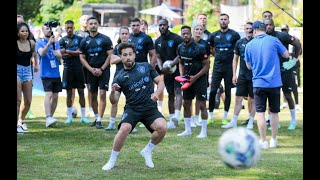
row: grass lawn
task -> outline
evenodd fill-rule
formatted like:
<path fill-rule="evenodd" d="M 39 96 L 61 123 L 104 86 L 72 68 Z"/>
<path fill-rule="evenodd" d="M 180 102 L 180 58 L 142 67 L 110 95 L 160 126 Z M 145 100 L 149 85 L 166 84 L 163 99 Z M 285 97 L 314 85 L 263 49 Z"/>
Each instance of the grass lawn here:
<path fill-rule="evenodd" d="M 63 124 L 66 118 L 66 103 L 64 95 L 59 97 L 59 103 L 55 115 L 59 122 L 54 128 L 45 128 L 43 97 L 37 96 L 33 98 L 31 110 L 38 118 L 26 120 L 29 131 L 21 135 L 17 135 L 17 179 L 103 179 L 163 179 L 181 179 L 185 180 L 200 179 L 228 179 L 232 180 L 237 179 L 249 180 L 258 179 L 278 179 L 299 180 L 303 179 L 303 115 L 302 111 L 297 111 L 297 129 L 293 131 L 287 130 L 290 119 L 290 113 L 288 108 L 281 110 L 280 117 L 281 128 L 278 135 L 279 148 L 262 150 L 261 159 L 254 168 L 243 170 L 234 170 L 227 167 L 221 161 L 217 149 L 218 139 L 225 130 L 220 128 L 223 112 L 223 108 L 215 112 L 214 124 L 208 125 L 208 138 L 202 139 L 196 138 L 200 131 L 201 127 L 193 128 L 192 137 L 177 137 L 176 135 L 184 130 L 184 125 L 181 121 L 177 129 L 170 129 L 163 141 L 154 149 L 153 159 L 156 168 L 148 169 L 139 153 L 141 149 L 145 147 L 150 138 L 150 133 L 144 128 L 137 127 L 138 132 L 128 136 L 124 147 L 120 153 L 115 168 L 107 172 L 100 169 L 108 161 L 112 148 L 113 139 L 117 131 L 100 130 L 80 123 L 79 114 L 72 125 Z M 103 122 L 105 127 L 109 119 L 111 105 L 108 101 Z M 124 97 L 120 98 L 117 124 L 123 111 Z M 247 119 L 247 105 L 246 109 L 241 111 L 238 124 Z M 166 96 L 163 107 L 163 114 L 168 115 Z M 228 119 L 232 117 L 234 102 L 233 96 Z M 303 107 L 302 94 L 300 94 L 300 106 Z M 270 139 L 271 132 L 269 130 L 266 139 Z M 75 104 L 80 114 L 79 103 Z M 253 130 L 258 133 L 256 125 Z"/>

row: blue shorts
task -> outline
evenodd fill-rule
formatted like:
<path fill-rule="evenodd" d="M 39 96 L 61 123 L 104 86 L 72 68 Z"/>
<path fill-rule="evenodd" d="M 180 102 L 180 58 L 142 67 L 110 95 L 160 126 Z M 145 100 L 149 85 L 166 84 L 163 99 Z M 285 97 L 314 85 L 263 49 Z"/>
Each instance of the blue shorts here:
<path fill-rule="evenodd" d="M 29 66 L 24 66 L 17 64 L 17 80 L 18 78 L 21 82 L 22 83 L 26 81 L 31 81 L 33 78 L 32 70 L 31 65 Z"/>

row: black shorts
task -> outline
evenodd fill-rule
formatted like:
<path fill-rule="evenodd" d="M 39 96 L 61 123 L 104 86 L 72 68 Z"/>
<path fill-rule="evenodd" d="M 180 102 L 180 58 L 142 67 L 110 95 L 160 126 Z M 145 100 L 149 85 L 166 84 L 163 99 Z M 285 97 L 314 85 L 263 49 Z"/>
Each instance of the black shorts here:
<path fill-rule="evenodd" d="M 247 97 L 248 95 L 252 98 L 254 97 L 253 92 L 253 87 L 252 80 L 247 80 L 247 79 L 240 76 L 239 76 L 237 81 L 236 88 L 236 96 L 238 96 Z"/>
<path fill-rule="evenodd" d="M 282 87 L 282 91 L 285 93 L 290 93 L 293 89 L 295 86 L 295 80 L 294 75 L 292 70 L 285 70 L 287 71 L 283 71 L 281 72 L 282 84 L 283 84 Z"/>
<path fill-rule="evenodd" d="M 179 71 L 175 71 L 175 73 L 171 74 L 164 74 L 164 82 L 166 89 L 169 95 L 170 94 L 175 94 L 175 91 L 177 91 L 181 93 L 181 84 L 174 79 L 177 76 L 179 76 Z"/>
<path fill-rule="evenodd" d="M 264 112 L 266 111 L 266 107 L 267 99 L 268 101 L 270 112 L 275 113 L 281 112 L 280 111 L 280 88 L 282 87 L 279 87 L 275 88 L 253 88 L 254 97 L 254 101 L 256 110 L 256 112 Z"/>
<path fill-rule="evenodd" d="M 97 77 L 98 76 L 95 76 L 90 72 L 87 73 L 88 86 L 88 90 L 91 92 L 97 92 L 98 90 L 98 88 L 108 91 L 110 76 L 110 68 L 108 68 L 104 70 L 101 76 Z"/>
<path fill-rule="evenodd" d="M 158 118 L 163 118 L 165 119 L 163 115 L 159 112 L 157 107 L 154 107 L 150 109 L 146 109 L 142 111 L 140 111 L 134 110 L 130 108 L 125 108 L 120 122 L 118 126 L 118 131 L 120 128 L 122 123 L 124 122 L 128 123 L 132 125 L 132 129 L 135 128 L 136 124 L 139 122 L 143 123 L 150 133 L 153 133 L 154 131 L 155 130 L 150 128 L 151 124 Z"/>
<path fill-rule="evenodd" d="M 207 99 L 207 86 L 208 80 L 207 82 L 207 77 L 206 75 L 202 75 L 196 82 L 197 83 L 192 84 L 189 88 L 184 91 L 183 92 L 183 99 L 186 100 L 190 100 L 194 99 L 195 96 L 197 98 L 195 99 L 202 101 L 206 101 Z"/>
<path fill-rule="evenodd" d="M 57 93 L 62 92 L 62 86 L 61 79 L 59 78 L 42 78 L 42 82 L 44 89 L 45 92 L 50 92 Z"/>
<path fill-rule="evenodd" d="M 66 68 L 63 70 L 63 74 L 62 87 L 63 89 L 70 90 L 74 88 L 84 89 L 85 87 L 84 78 L 84 74 L 82 69 L 78 70 L 71 70 Z"/>
<path fill-rule="evenodd" d="M 235 87 L 235 86 L 232 81 L 233 74 L 232 69 L 229 70 L 221 72 L 217 71 L 213 71 L 211 79 L 211 92 L 214 89 L 218 89 L 220 87 L 222 79 L 224 79 L 224 88 L 227 90 Z"/>

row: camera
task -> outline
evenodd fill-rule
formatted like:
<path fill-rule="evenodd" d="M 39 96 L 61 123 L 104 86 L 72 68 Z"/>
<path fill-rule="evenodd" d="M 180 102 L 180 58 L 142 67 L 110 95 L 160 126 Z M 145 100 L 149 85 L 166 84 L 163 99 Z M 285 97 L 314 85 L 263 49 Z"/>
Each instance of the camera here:
<path fill-rule="evenodd" d="M 60 23 L 54 20 L 50 20 L 52 21 L 48 21 L 44 23 L 45 26 L 54 27 L 56 27 L 60 25 Z"/>

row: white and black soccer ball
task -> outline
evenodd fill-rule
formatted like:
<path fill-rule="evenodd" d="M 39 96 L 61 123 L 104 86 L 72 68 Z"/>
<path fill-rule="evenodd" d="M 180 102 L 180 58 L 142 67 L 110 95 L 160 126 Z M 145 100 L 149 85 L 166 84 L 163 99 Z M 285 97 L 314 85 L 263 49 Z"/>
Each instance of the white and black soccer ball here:
<path fill-rule="evenodd" d="M 72 117 L 75 118 L 77 117 L 77 113 L 78 113 L 76 108 L 74 107 L 72 107 Z"/>
<path fill-rule="evenodd" d="M 232 128 L 225 131 L 219 139 L 218 150 L 222 160 L 228 167 L 235 169 L 245 169 L 250 168 L 256 165 L 259 160 L 260 160 L 261 150 L 258 137 L 255 132 L 249 129 L 242 127 L 238 127 L 236 128 Z"/>
<path fill-rule="evenodd" d="M 163 67 L 167 67 L 172 61 L 173 60 L 167 60 L 163 63 Z M 170 69 L 170 72 L 173 73 L 176 71 L 177 67 L 176 64 L 174 67 L 173 65 Z"/>

